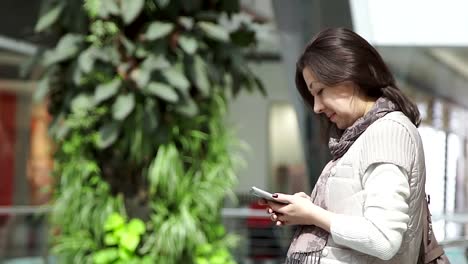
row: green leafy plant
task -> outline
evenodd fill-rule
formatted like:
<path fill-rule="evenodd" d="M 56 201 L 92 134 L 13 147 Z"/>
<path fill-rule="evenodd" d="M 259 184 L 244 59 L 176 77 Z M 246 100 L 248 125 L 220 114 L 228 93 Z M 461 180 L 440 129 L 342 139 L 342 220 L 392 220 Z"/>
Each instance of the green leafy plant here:
<path fill-rule="evenodd" d="M 237 236 L 230 235 L 226 235 L 224 227 L 221 225 L 217 225 L 210 229 L 209 233 L 207 235 L 211 238 L 210 241 L 215 241 L 217 242 L 206 243 L 200 244 L 196 246 L 195 253 L 195 264 L 231 264 L 236 263 L 232 257 L 226 246 L 234 247 L 238 242 Z"/>
<path fill-rule="evenodd" d="M 155 263 L 189 263 L 204 260 L 213 261 L 223 256 L 232 261 L 228 254 L 229 234 L 209 235 L 221 222 L 220 208 L 236 181 L 235 171 L 242 163 L 239 153 L 240 145 L 226 121 L 228 101 L 242 91 L 264 91 L 259 79 L 252 74 L 244 58 L 244 51 L 255 47 L 257 40 L 253 24 L 248 20 L 235 24 L 232 19 L 239 13 L 239 2 L 234 0 L 183 1 L 153 0 L 45 0 L 35 30 L 57 36 L 57 45 L 42 53 L 41 60 L 44 72 L 37 86 L 36 99 L 47 98 L 50 112 L 53 118 L 50 130 L 56 145 L 55 161 L 56 197 L 52 223 L 55 229 L 53 248 L 61 263 L 91 263 L 106 252 L 125 252 L 135 259 L 150 259 Z M 138 246 L 133 251 L 123 245 L 109 247 L 110 238 L 114 232 L 106 229 L 107 219 L 115 218 L 115 213 L 126 218 L 142 220 L 146 229 L 138 237 Z M 201 250 L 199 245 L 211 245 L 213 250 Z"/>
<path fill-rule="evenodd" d="M 155 262 L 148 256 L 141 258 L 136 255 L 136 250 L 141 240 L 141 236 L 145 233 L 145 224 L 139 219 L 132 219 L 127 224 L 123 216 L 117 213 L 112 213 L 106 221 L 104 228 L 106 232 L 104 243 L 108 248 L 101 249 L 93 254 L 94 263 L 98 264 L 121 263 L 132 263 L 136 264 L 153 263 Z"/>

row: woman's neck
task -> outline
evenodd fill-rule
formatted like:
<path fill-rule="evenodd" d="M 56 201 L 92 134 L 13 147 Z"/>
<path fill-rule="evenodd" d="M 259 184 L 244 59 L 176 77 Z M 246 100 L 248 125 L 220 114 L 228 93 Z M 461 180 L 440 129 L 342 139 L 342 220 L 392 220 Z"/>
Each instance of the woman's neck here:
<path fill-rule="evenodd" d="M 366 103 L 365 111 L 365 115 L 366 114 L 371 110 L 375 103 L 375 101 L 370 101 Z"/>

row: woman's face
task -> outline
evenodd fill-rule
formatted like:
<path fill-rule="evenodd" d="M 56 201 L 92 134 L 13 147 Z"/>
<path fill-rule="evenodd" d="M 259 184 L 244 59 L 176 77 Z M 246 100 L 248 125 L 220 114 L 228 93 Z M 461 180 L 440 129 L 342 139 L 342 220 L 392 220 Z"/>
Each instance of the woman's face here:
<path fill-rule="evenodd" d="M 346 82 L 331 86 L 327 86 L 317 80 L 313 72 L 306 67 L 303 71 L 303 77 L 311 94 L 314 96 L 314 112 L 318 114 L 323 114 L 340 129 L 345 129 L 352 125 L 356 120 L 364 115 L 372 106 L 375 101 L 365 96 L 359 92 L 359 87 L 351 82 Z"/>

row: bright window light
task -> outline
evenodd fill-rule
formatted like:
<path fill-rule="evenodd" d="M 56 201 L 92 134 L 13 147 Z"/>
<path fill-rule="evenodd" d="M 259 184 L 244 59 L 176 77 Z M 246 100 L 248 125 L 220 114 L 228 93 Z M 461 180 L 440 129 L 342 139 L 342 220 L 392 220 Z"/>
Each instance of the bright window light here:
<path fill-rule="evenodd" d="M 468 18 L 467 14 L 468 6 L 468 1 L 464 0 L 447 0 L 443 1 L 437 0 L 394 0 L 390 1 L 372 0 L 350 0 L 350 4 L 354 28 L 358 33 L 374 45 L 411 46 L 464 46 L 468 45 Z"/>

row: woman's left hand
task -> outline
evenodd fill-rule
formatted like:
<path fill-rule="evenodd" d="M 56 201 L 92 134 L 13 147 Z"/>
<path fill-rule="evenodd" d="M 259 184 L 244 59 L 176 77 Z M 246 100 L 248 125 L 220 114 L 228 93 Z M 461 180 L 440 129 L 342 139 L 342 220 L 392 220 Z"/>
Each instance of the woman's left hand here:
<path fill-rule="evenodd" d="M 298 193 L 291 195 L 277 193 L 272 197 L 279 203 L 268 201 L 267 211 L 270 215 L 272 221 L 273 221 L 278 225 L 316 225 L 330 232 L 330 223 L 331 213 L 312 203 L 309 196 L 304 193 Z M 280 203 L 282 202 L 286 202 L 288 204 Z"/>

